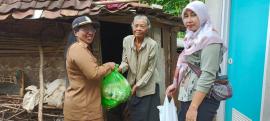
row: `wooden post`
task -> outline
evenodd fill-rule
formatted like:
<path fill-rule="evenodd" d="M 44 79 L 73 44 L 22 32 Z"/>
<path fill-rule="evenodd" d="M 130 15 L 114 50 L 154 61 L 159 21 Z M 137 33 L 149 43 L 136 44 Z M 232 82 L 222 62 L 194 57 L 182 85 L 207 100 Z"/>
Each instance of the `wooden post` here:
<path fill-rule="evenodd" d="M 44 91 L 43 72 L 43 55 L 44 57 L 43 52 L 43 47 L 42 49 L 41 45 L 39 45 L 40 61 L 39 77 L 40 83 L 40 96 L 39 101 L 38 116 L 38 121 L 43 121 L 43 95 Z"/>
<path fill-rule="evenodd" d="M 23 97 L 24 95 L 24 89 L 25 83 L 24 85 L 25 82 L 24 77 L 24 73 L 21 69 L 19 72 L 21 76 L 20 81 L 19 79 L 20 85 L 20 97 Z"/>

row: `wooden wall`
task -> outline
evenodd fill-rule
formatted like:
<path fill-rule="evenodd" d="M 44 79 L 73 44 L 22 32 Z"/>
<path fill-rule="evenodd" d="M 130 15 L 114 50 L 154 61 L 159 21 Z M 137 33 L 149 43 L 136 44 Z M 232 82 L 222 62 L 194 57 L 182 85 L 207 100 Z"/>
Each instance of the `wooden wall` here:
<path fill-rule="evenodd" d="M 177 32 L 173 26 L 169 26 L 164 24 L 161 24 L 157 22 L 152 22 L 152 26 L 151 33 L 152 38 L 158 42 L 160 49 L 159 48 L 158 66 L 159 74 L 160 72 L 160 77 L 161 79 L 159 83 L 160 87 L 160 96 L 162 101 L 164 100 L 166 87 L 172 83 L 172 80 L 176 63 L 177 56 L 176 49 L 176 34 Z"/>
<path fill-rule="evenodd" d="M 65 78 L 65 70 L 64 49 L 66 42 L 66 35 L 70 30 L 67 25 L 53 22 L 21 21 L 16 22 L 12 21 L 2 22 L 0 24 L 2 28 L 0 31 L 0 75 L 4 75 L 6 77 L 13 76 L 17 70 L 22 70 L 25 75 L 25 87 L 33 84 L 34 85 L 39 86 L 39 68 L 40 60 L 38 46 L 41 46 L 44 52 L 44 79 L 45 83 L 50 82 L 58 78 Z M 0 83 L 0 91 L 3 93 L 2 89 L 10 93 L 8 94 L 14 94 L 17 92 L 13 88 L 6 86 L 2 83 Z"/>

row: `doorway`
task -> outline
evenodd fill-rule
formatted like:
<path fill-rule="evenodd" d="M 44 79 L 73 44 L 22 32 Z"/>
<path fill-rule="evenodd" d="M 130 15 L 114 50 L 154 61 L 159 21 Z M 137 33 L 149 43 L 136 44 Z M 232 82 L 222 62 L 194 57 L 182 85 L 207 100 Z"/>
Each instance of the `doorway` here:
<path fill-rule="evenodd" d="M 122 59 L 122 52 L 123 46 L 122 48 L 123 38 L 125 37 L 132 34 L 132 32 L 130 24 L 115 23 L 109 22 L 105 22 L 101 21 L 100 23 L 101 27 L 100 26 L 101 43 L 102 57 L 102 61 L 103 63 L 108 62 L 114 62 L 118 64 L 120 64 Z"/>

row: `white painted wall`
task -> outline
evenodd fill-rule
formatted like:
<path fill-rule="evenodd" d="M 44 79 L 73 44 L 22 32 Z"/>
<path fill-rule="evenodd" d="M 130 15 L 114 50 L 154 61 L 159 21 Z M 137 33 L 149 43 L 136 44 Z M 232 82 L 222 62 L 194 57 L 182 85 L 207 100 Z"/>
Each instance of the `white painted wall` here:
<path fill-rule="evenodd" d="M 216 29 L 219 31 L 221 37 L 225 43 L 225 46 L 228 46 L 229 28 L 229 22 L 230 4 L 230 0 L 206 0 L 206 3 L 208 7 L 209 11 L 210 17 L 215 28 Z M 222 101 L 219 108 L 217 116 L 216 121 L 224 121 L 225 117 L 225 101 Z M 223 63 L 221 65 L 222 74 L 227 74 L 227 54 L 226 52 L 223 59 Z"/>
<path fill-rule="evenodd" d="M 222 4 L 223 0 L 206 0 L 206 4 L 207 4 L 209 10 L 207 11 L 209 11 L 210 17 L 215 28 L 220 32 L 222 23 Z"/>

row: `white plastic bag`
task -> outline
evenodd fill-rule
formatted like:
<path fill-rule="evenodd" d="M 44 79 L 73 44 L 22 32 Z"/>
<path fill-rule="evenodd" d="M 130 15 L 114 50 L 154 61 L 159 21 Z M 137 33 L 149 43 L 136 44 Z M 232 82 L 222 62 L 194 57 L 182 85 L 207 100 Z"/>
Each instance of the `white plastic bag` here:
<path fill-rule="evenodd" d="M 24 96 L 22 105 L 25 110 L 27 110 L 27 112 L 31 112 L 34 108 L 39 102 L 39 89 L 37 89 L 37 87 L 33 85 L 29 86 L 26 88 L 27 92 Z"/>
<path fill-rule="evenodd" d="M 44 98 L 44 102 L 42 103 L 48 103 L 48 105 L 54 106 L 58 108 L 62 108 L 63 104 L 65 88 L 65 80 L 63 79 L 57 79 L 55 80 L 46 86 L 48 88 L 45 91 Z"/>
<path fill-rule="evenodd" d="M 156 107 L 159 109 L 159 113 L 160 121 L 178 121 L 177 113 L 177 109 L 176 107 L 173 99 L 171 99 L 170 103 L 166 94 L 165 99 L 163 105 L 159 106 Z"/>

